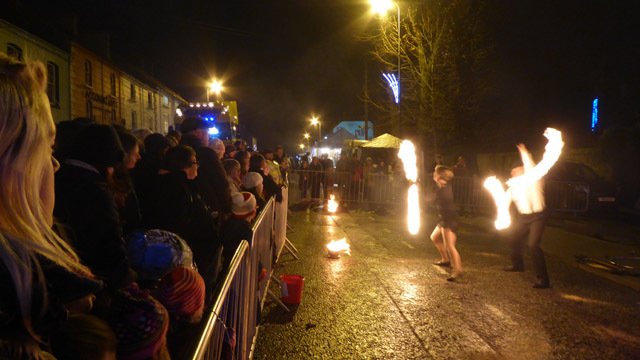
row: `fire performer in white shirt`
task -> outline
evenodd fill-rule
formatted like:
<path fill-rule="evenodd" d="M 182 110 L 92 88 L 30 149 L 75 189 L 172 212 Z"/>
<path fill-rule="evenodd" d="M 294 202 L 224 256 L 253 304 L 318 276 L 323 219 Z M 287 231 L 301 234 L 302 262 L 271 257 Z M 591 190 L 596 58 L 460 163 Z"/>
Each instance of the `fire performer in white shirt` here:
<path fill-rule="evenodd" d="M 537 277 L 537 281 L 532 287 L 541 289 L 550 287 L 544 254 L 540 246 L 546 218 L 543 184 L 542 177 L 532 177 L 527 179 L 524 175 L 532 171 L 535 165 L 529 152 L 523 144 L 517 145 L 523 165 L 514 167 L 511 171 L 512 180 L 509 181 L 509 188 L 507 192 L 508 199 L 513 202 L 518 212 L 510 230 L 511 259 L 512 265 L 504 268 L 505 271 L 516 272 L 524 272 L 524 264 L 522 254 L 525 238 L 528 234 L 528 243 Z"/>

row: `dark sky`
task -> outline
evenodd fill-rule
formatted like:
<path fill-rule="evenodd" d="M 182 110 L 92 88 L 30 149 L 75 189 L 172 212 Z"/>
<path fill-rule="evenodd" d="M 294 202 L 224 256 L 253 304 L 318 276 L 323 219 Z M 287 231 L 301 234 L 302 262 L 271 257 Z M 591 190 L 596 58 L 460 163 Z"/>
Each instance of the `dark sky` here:
<path fill-rule="evenodd" d="M 109 31 L 113 51 L 144 67 L 162 81 L 190 101 L 205 100 L 205 84 L 213 77 L 221 78 L 225 85 L 224 99 L 238 100 L 240 119 L 258 138 L 260 144 L 271 147 L 281 143 L 296 146 L 305 131 L 318 131 L 307 125 L 312 114 L 319 116 L 325 133 L 343 119 L 362 120 L 363 63 L 371 46 L 357 39 L 376 26 L 365 0 L 311 0 L 147 1 L 119 0 L 46 2 L 33 0 L 9 0 L 17 11 L 8 12 L 20 26 L 44 29 L 48 23 L 65 23 L 76 14 L 80 32 Z M 490 70 L 495 93 L 488 101 L 483 116 L 524 123 L 539 122 L 541 126 L 558 123 L 582 129 L 590 117 L 590 104 L 594 97 L 601 97 L 603 123 L 607 121 L 611 124 L 637 121 L 640 89 L 640 38 L 638 22 L 640 6 L 635 1 L 585 0 L 555 0 L 517 1 L 488 0 L 484 17 L 488 36 L 491 41 Z M 31 19 L 45 19 L 43 24 L 27 20 L 27 10 Z"/>

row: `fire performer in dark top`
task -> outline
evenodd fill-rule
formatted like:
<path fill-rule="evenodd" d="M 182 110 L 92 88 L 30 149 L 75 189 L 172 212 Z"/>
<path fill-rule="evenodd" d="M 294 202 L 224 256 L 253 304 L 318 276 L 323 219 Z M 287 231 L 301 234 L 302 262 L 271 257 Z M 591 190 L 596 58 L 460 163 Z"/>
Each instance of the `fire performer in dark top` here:
<path fill-rule="evenodd" d="M 460 256 L 455 247 L 456 237 L 456 231 L 459 225 L 459 218 L 457 213 L 452 188 L 450 182 L 454 176 L 453 171 L 449 168 L 439 164 L 435 169 L 433 178 L 436 186 L 435 193 L 435 202 L 441 220 L 431 234 L 431 239 L 441 255 L 441 259 L 433 264 L 445 267 L 451 266 L 453 270 L 452 274 L 447 280 L 451 282 L 457 281 L 463 273 Z"/>

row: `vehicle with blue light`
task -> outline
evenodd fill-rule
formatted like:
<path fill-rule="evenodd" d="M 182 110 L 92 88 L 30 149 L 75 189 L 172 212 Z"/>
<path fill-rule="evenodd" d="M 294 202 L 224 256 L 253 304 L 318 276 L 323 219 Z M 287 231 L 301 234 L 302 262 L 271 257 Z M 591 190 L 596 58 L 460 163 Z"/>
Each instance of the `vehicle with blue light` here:
<path fill-rule="evenodd" d="M 210 135 L 224 141 L 231 142 L 237 140 L 238 118 L 238 114 L 236 101 L 223 101 L 217 100 L 213 102 L 203 103 L 190 103 L 179 107 L 177 111 L 177 124 L 181 124 L 185 118 L 195 116 L 200 117 L 206 121 L 214 124 L 209 130 Z"/>

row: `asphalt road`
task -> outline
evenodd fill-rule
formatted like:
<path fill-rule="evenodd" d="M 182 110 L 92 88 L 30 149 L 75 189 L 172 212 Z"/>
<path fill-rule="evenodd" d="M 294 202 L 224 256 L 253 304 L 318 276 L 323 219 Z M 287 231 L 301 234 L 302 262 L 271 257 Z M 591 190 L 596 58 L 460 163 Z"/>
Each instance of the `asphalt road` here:
<path fill-rule="evenodd" d="M 355 211 L 330 216 L 323 212 L 309 210 L 292 212 L 289 222 L 295 230 L 287 236 L 299 250 L 300 261 L 283 252 L 275 275 L 297 274 L 305 276 L 302 302 L 287 312 L 270 300 L 265 303 L 254 359 L 640 359 L 640 292 L 589 272 L 569 261 L 556 257 L 547 258 L 552 288 L 541 290 L 530 287 L 535 279 L 527 256 L 524 263 L 530 267 L 523 273 L 508 273 L 501 270 L 507 263 L 508 249 L 504 241 L 471 219 L 464 221 L 458 235 L 458 247 L 466 274 L 459 283 L 447 283 L 448 270 L 431 264 L 440 257 L 428 237 L 436 220 L 428 215 L 418 236 L 409 236 L 403 217 L 392 213 L 384 215 Z M 327 258 L 326 243 L 344 237 L 351 246 L 352 252 L 337 259 Z M 562 242 L 567 232 L 546 232 L 543 242 Z M 273 291 L 278 292 L 277 285 L 271 284 Z"/>

